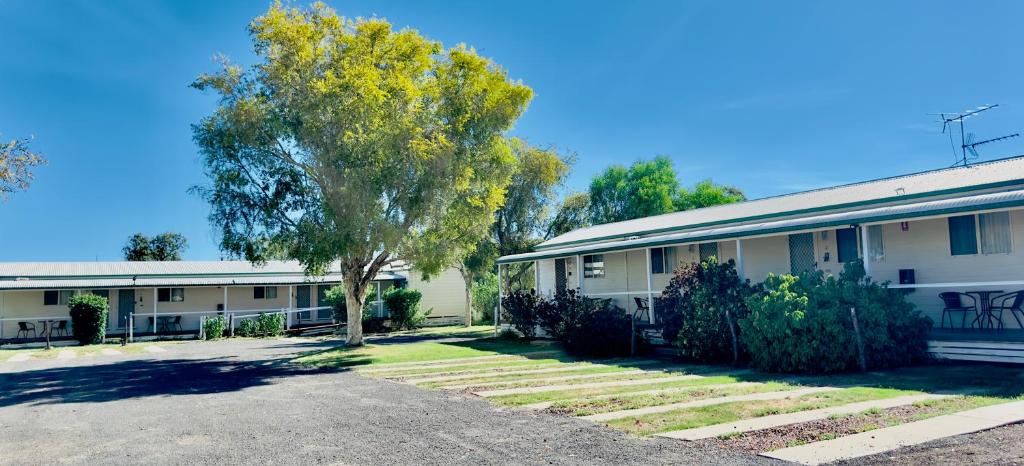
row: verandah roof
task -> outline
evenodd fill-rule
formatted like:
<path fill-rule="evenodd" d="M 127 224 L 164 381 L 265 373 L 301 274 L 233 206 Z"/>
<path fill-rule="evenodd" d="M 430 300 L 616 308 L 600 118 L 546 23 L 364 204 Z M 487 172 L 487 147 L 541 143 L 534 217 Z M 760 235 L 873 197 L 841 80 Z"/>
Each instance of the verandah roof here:
<path fill-rule="evenodd" d="M 527 253 L 500 257 L 498 264 L 505 264 L 576 255 L 618 251 L 670 245 L 734 239 L 823 228 L 907 220 L 932 216 L 991 210 L 1000 210 L 1024 207 L 1024 190 L 1009 191 L 891 206 L 873 208 L 860 210 L 751 224 L 702 229 L 685 232 L 618 241 L 548 249 Z"/>
<path fill-rule="evenodd" d="M 323 276 L 287 275 L 272 275 L 268 276 L 252 275 L 205 277 L 169 277 L 147 278 L 94 278 L 72 279 L 34 279 L 0 280 L 0 291 L 7 290 L 74 289 L 137 288 L 207 286 L 286 285 L 329 284 L 341 283 L 342 277 L 339 273 Z M 390 281 L 405 280 L 404 276 L 390 272 L 381 272 L 375 277 L 375 281 Z"/>

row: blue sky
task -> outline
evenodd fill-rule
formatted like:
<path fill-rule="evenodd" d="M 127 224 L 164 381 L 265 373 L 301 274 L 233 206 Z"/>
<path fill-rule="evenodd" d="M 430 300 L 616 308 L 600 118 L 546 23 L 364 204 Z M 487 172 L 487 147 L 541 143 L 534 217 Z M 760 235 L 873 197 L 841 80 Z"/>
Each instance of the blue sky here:
<path fill-rule="evenodd" d="M 1024 62 L 1018 58 L 1024 41 L 1024 2 L 796 2 L 671 1 L 667 2 L 519 1 L 515 2 L 331 1 L 343 16 L 380 16 L 450 45 L 465 41 L 535 89 L 535 99 L 513 132 L 539 145 L 553 145 L 579 155 L 568 189 L 583 190 L 592 176 L 608 165 L 661 155 L 670 156 L 686 185 L 705 178 L 737 186 L 751 198 L 947 166 L 954 161 L 949 142 L 928 113 L 998 102 L 1002 107 L 970 123 L 981 138 L 1024 129 Z M 185 190 L 205 180 L 189 126 L 213 109 L 214 98 L 187 87 L 197 74 L 215 69 L 211 57 L 220 52 L 243 64 L 255 63 L 245 25 L 267 8 L 269 2 L 0 0 L 0 131 L 5 139 L 34 135 L 32 145 L 50 160 L 31 189 L 0 205 L 0 261 L 116 260 L 131 233 L 183 232 L 191 243 L 186 259 L 218 259 L 216 233 L 206 221 L 207 206 Z M 1024 138 L 985 147 L 983 159 L 1024 153 Z"/>

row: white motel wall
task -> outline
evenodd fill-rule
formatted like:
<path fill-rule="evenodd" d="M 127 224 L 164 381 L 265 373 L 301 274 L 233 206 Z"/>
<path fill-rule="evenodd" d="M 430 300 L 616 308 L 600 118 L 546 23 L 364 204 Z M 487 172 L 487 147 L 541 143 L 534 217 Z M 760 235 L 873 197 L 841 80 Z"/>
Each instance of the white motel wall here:
<path fill-rule="evenodd" d="M 701 209 L 582 228 L 542 243 L 532 252 L 499 258 L 499 272 L 512 263 L 532 263 L 537 269 L 539 293 L 551 296 L 561 288 L 581 290 L 587 296 L 611 299 L 630 314 L 638 309 L 637 297 L 644 301 L 661 294 L 678 265 L 697 262 L 714 254 L 720 261 L 735 260 L 740 276 L 756 283 L 771 275 L 817 270 L 829 275 L 839 275 L 845 262 L 861 259 L 870 278 L 906 292 L 909 300 L 935 321 L 935 328 L 939 327 L 944 305 L 938 294 L 946 291 L 1008 293 L 1024 290 L 1024 156 L 966 166 L 949 168 Z M 1024 331 L 1008 310 L 1002 314 L 1003 330 L 976 332 L 974 340 L 1024 342 Z M 1024 343 L 1016 356 L 1013 362 L 1024 362 Z M 559 261 L 565 261 L 565 276 L 558 277 Z M 969 328 L 953 336 L 959 340 L 971 334 Z"/>
<path fill-rule="evenodd" d="M 286 311 L 292 327 L 333 324 L 333 315 L 324 299 L 324 292 L 340 282 L 340 274 L 331 274 L 321 277 L 305 276 L 298 264 L 289 262 L 271 262 L 260 268 L 238 261 L 199 262 L 125 263 L 0 263 L 0 341 L 18 341 L 19 322 L 35 328 L 35 336 L 41 336 L 44 320 L 69 320 L 66 300 L 71 295 L 89 293 L 107 296 L 110 307 L 107 327 L 108 335 L 126 334 L 127 316 L 134 314 L 133 335 L 145 335 L 153 332 L 153 317 L 155 312 L 160 333 L 193 333 L 198 331 L 202 318 L 222 315 L 226 317 Z M 371 286 L 371 290 L 386 290 L 392 286 L 417 288 L 424 295 L 420 307 L 433 310 L 427 324 L 461 322 L 465 295 L 453 292 L 452 273 L 458 279 L 458 271 L 450 270 L 428 281 L 407 267 L 400 266 L 381 272 Z M 386 307 L 378 300 L 370 304 L 380 316 L 387 316 Z M 180 318 L 180 324 L 161 329 L 176 318 Z"/>

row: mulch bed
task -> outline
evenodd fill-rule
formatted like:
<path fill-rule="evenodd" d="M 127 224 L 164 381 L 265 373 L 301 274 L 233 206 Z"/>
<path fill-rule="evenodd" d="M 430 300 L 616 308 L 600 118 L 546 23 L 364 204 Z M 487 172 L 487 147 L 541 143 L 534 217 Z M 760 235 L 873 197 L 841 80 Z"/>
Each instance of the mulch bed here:
<path fill-rule="evenodd" d="M 734 436 L 704 439 L 693 442 L 694 446 L 713 447 L 756 453 L 771 451 L 787 447 L 831 439 L 885 427 L 911 422 L 922 416 L 939 411 L 940 406 L 924 406 L 906 405 L 876 412 L 864 413 L 783 426 L 745 433 Z"/>

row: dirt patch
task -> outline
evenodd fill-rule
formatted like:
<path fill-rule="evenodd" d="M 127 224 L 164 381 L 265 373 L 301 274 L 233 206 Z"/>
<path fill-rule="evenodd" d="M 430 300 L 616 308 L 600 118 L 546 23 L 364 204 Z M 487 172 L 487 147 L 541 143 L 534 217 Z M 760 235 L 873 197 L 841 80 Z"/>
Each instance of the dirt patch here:
<path fill-rule="evenodd" d="M 930 403 L 924 403 L 901 406 L 887 409 L 874 409 L 855 414 L 831 417 L 831 418 L 743 433 L 728 435 L 693 442 L 704 447 L 713 447 L 757 453 L 826 440 L 910 422 L 973 407 L 969 399 L 961 397 Z"/>

